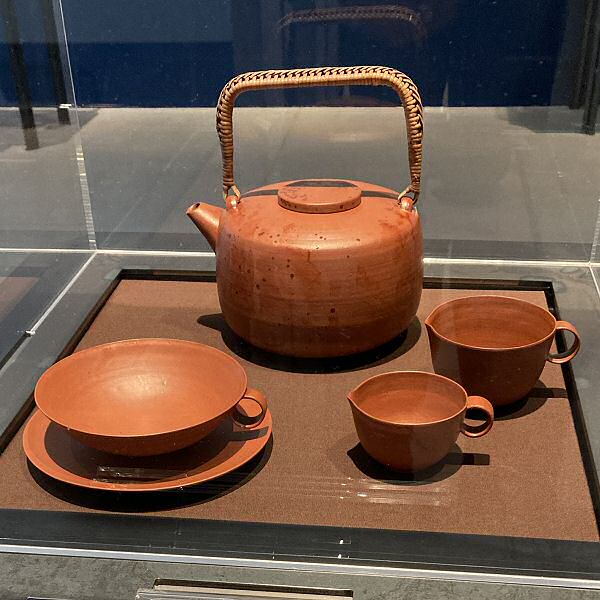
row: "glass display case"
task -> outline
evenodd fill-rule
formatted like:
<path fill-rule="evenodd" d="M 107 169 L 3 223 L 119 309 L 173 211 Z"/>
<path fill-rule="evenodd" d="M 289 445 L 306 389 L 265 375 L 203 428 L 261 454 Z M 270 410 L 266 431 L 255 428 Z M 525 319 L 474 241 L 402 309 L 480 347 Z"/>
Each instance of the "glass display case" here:
<path fill-rule="evenodd" d="M 600 143 L 594 133 L 600 94 L 600 6 L 596 0 L 520 1 L 263 0 L 139 1 L 2 0 L 0 95 L 2 177 L 0 214 L 0 552 L 25 575 L 5 588 L 21 595 L 77 595 L 80 588 L 121 586 L 142 598 L 217 594 L 214 581 L 230 581 L 234 594 L 390 595 L 479 594 L 502 598 L 508 583 L 525 596 L 586 598 L 600 587 L 600 428 L 596 347 L 600 338 L 598 271 Z M 53 574 L 35 583 L 39 555 Z"/>

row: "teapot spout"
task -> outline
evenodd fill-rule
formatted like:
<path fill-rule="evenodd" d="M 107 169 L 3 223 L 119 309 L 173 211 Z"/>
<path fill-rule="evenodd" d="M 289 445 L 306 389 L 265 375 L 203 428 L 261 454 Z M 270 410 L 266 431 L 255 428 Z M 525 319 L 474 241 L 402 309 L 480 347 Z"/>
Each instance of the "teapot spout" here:
<path fill-rule="evenodd" d="M 186 213 L 206 238 L 213 250 L 215 250 L 217 245 L 218 237 L 219 224 L 221 216 L 224 212 L 224 209 L 204 203 L 195 203 L 187 209 Z"/>

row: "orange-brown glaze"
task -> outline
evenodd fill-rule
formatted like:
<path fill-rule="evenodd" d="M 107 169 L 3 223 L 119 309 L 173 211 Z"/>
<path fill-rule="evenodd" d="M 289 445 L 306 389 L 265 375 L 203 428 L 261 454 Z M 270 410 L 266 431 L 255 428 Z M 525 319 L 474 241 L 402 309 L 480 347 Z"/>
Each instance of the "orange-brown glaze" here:
<path fill-rule="evenodd" d="M 224 317 L 236 333 L 256 346 L 278 353 L 297 356 L 342 356 L 367 350 L 390 340 L 406 329 L 416 313 L 422 289 L 422 266 L 423 244 L 419 217 L 416 211 L 402 209 L 393 190 L 358 182 L 347 182 L 364 190 L 388 193 L 390 197 L 374 197 L 364 193 L 360 203 L 353 208 L 332 213 L 308 213 L 287 209 L 280 205 L 277 195 L 257 193 L 274 187 L 260 188 L 222 212 L 216 243 L 218 292 Z M 201 229 L 204 216 L 200 209 L 191 209 L 191 216 Z M 327 187 L 312 189 L 325 196 Z"/>
<path fill-rule="evenodd" d="M 523 300 L 502 296 L 484 295 L 461 298 L 442 303 L 428 316 L 425 322 L 428 332 L 433 364 L 435 371 L 458 382 L 471 394 L 483 395 L 497 406 L 509 404 L 523 398 L 535 386 L 547 360 L 551 362 L 567 362 L 576 355 L 580 344 L 578 333 L 570 323 L 557 321 L 549 311 Z M 557 328 L 573 332 L 575 340 L 570 350 L 558 355 L 551 355 L 550 351 Z"/>
<path fill-rule="evenodd" d="M 362 446 L 371 457 L 392 469 L 403 472 L 419 471 L 435 465 L 448 454 L 461 431 L 469 437 L 479 437 L 486 434 L 492 427 L 494 416 L 493 408 L 486 399 L 478 397 L 468 397 L 464 389 L 452 380 L 426 372 L 399 371 L 376 375 L 363 382 L 348 395 L 358 436 Z M 479 427 L 473 427 L 464 423 L 465 414 L 468 408 L 477 408 L 485 414 L 484 424 Z"/>

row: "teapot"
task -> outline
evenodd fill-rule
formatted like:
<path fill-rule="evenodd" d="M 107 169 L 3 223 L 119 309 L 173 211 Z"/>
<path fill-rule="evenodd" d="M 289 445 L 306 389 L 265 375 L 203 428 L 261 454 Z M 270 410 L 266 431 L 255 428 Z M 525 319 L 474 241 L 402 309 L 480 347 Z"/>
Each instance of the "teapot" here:
<path fill-rule="evenodd" d="M 218 296 L 225 321 L 236 334 L 256 347 L 280 354 L 298 357 L 328 357 L 349 355 L 369 350 L 393 339 L 404 331 L 415 316 L 421 296 L 423 275 L 423 242 L 419 216 L 415 207 L 420 191 L 423 128 L 422 105 L 417 87 L 407 75 L 388 67 L 355 66 L 258 71 L 237 75 L 223 88 L 217 106 L 217 130 L 222 152 L 224 209 L 203 202 L 192 205 L 186 212 L 215 250 Z M 386 85 L 396 90 L 403 104 L 407 129 L 410 184 L 401 193 L 382 186 L 349 179 L 303 179 L 271 184 L 241 194 L 234 181 L 233 108 L 238 94 L 250 90 L 333 85 Z"/>

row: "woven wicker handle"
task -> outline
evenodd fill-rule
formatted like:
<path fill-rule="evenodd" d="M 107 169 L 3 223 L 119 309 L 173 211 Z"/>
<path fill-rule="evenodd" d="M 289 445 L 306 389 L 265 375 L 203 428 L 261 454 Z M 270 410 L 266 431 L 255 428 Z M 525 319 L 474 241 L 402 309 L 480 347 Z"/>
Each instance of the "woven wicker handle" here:
<path fill-rule="evenodd" d="M 377 66 L 357 66 L 355 67 L 329 67 L 287 70 L 272 70 L 243 73 L 230 80 L 221 92 L 217 107 L 217 130 L 221 146 L 223 169 L 223 193 L 226 198 L 231 189 L 239 199 L 240 193 L 234 181 L 233 108 L 237 96 L 243 92 L 251 90 L 317 86 L 358 85 L 386 85 L 394 89 L 400 97 L 404 108 L 408 139 L 408 153 L 411 183 L 401 195 L 412 192 L 414 196 L 412 201 L 417 202 L 420 190 L 422 159 L 423 116 L 421 99 L 416 85 L 408 76 L 392 68 Z"/>

